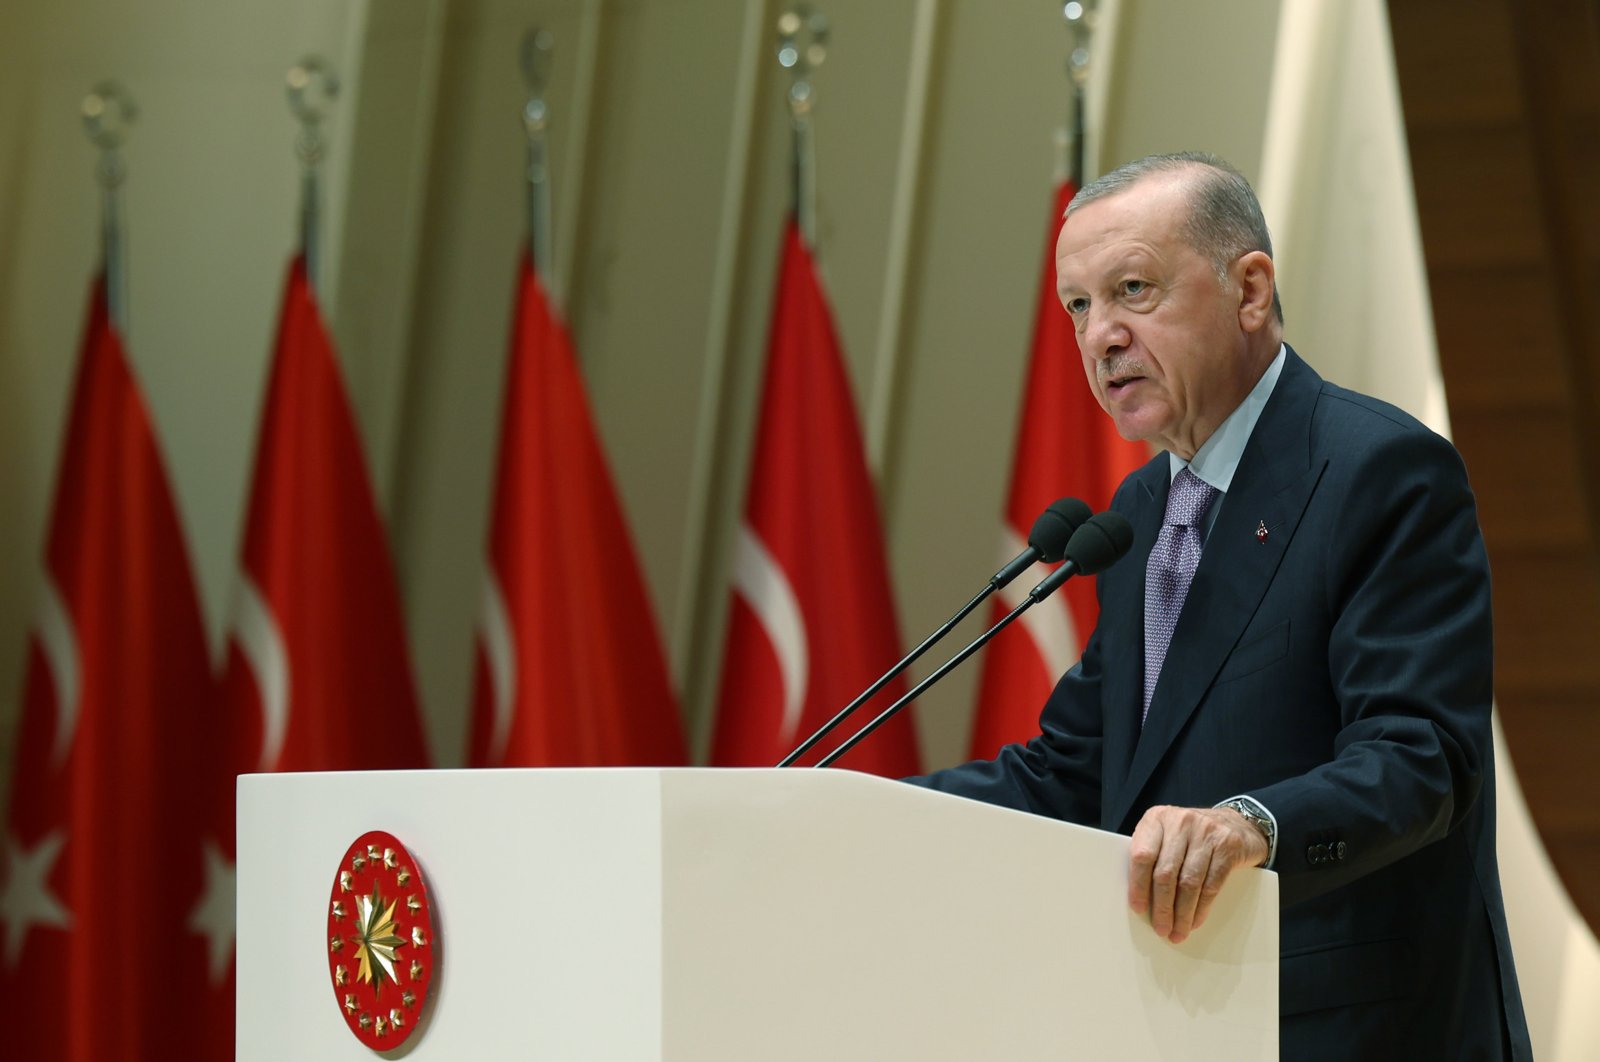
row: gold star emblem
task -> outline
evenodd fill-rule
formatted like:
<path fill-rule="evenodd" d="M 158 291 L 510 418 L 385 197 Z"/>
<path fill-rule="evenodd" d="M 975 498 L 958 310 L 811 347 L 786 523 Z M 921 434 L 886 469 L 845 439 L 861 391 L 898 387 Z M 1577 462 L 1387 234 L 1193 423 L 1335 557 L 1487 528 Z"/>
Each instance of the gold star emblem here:
<path fill-rule="evenodd" d="M 410 979 L 414 982 L 420 979 L 423 973 L 423 967 L 420 961 L 414 961 L 411 964 L 409 972 L 410 974 Z"/>
<path fill-rule="evenodd" d="M 406 905 L 409 912 L 415 914 L 421 910 L 421 904 L 415 895 L 407 897 Z"/>
<path fill-rule="evenodd" d="M 352 888 L 352 876 L 350 871 L 341 871 L 339 877 L 339 885 L 342 892 L 350 892 Z"/>
<path fill-rule="evenodd" d="M 411 878 L 411 874 L 409 869 L 401 869 L 397 877 L 397 886 L 403 889 L 409 885 Z"/>
<path fill-rule="evenodd" d="M 330 951 L 333 953 L 337 953 L 342 949 L 343 941 L 341 937 L 335 936 L 330 940 Z"/>
<path fill-rule="evenodd" d="M 346 994 L 344 998 L 344 1009 L 350 1013 L 354 1013 L 357 1008 L 357 1002 L 354 994 Z"/>
<path fill-rule="evenodd" d="M 398 1030 L 404 1025 L 403 1014 L 399 1009 L 390 1010 L 389 1020 L 392 1027 Z"/>
<path fill-rule="evenodd" d="M 412 944 L 417 947 L 426 947 L 426 942 L 425 935 L 422 927 L 419 925 L 412 928 Z"/>
<path fill-rule="evenodd" d="M 415 994 L 408 989 L 402 992 L 402 1002 L 405 1007 L 409 1008 L 414 1007 L 416 999 Z"/>
<path fill-rule="evenodd" d="M 359 1017 L 358 1022 L 359 1026 L 363 1030 L 369 1029 L 372 1024 L 372 1019 L 368 1014 L 362 1013 Z"/>
<path fill-rule="evenodd" d="M 384 980 L 397 981 L 394 968 L 396 949 L 405 945 L 405 939 L 398 935 L 394 921 L 395 901 L 385 902 L 375 886 L 371 897 L 358 897 L 358 934 L 356 938 L 357 978 L 363 983 L 372 985 L 375 992 L 381 991 Z"/>
<path fill-rule="evenodd" d="M 344 987 L 348 981 L 348 972 L 346 966 L 338 965 L 335 971 L 335 980 L 336 986 Z"/>
<path fill-rule="evenodd" d="M 358 873 L 365 869 L 366 859 L 362 854 L 357 854 L 352 857 L 352 870 Z"/>
<path fill-rule="evenodd" d="M 381 1037 L 385 1036 L 388 1031 L 388 1024 L 383 1016 L 379 1015 L 376 1019 L 376 1036 Z"/>
<path fill-rule="evenodd" d="M 392 848 L 385 848 L 382 857 L 383 864 L 386 869 L 393 870 L 397 867 L 397 859 Z"/>
<path fill-rule="evenodd" d="M 347 916 L 342 901 L 333 901 L 331 906 L 332 916 L 336 919 L 343 919 Z"/>

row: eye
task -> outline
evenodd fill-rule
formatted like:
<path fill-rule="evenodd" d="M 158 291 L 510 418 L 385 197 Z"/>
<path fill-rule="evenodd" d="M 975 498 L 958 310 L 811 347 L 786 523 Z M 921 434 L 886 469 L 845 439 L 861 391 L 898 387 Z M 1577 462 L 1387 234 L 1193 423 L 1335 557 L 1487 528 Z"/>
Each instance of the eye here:
<path fill-rule="evenodd" d="M 1089 299 L 1080 296 L 1071 298 L 1065 302 L 1065 308 L 1070 315 L 1077 316 L 1087 311 L 1089 304 Z"/>
<path fill-rule="evenodd" d="M 1129 279 L 1123 281 L 1120 286 L 1123 294 L 1131 297 L 1135 297 L 1147 291 L 1148 285 L 1145 281 L 1137 279 Z"/>

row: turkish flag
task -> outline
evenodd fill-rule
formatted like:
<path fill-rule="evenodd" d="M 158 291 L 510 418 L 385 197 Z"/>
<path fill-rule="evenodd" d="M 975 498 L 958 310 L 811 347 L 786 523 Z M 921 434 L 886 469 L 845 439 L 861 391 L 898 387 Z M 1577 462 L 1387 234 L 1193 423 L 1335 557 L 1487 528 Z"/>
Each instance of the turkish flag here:
<path fill-rule="evenodd" d="M 552 308 L 527 253 L 521 257 L 509 355 L 483 611 L 479 631 L 468 761 L 474 766 L 671 766 L 686 763 L 682 724 L 644 579 L 592 416 L 567 329 Z"/>
<path fill-rule="evenodd" d="M 208 737 L 213 733 L 214 689 L 206 637 L 179 519 L 146 407 L 108 312 L 103 283 L 95 283 L 49 525 L 40 613 L 27 652 L 23 706 L 0 863 L 0 1038 L 6 1057 L 31 1061 L 229 1057 L 231 998 L 209 975 L 210 925 L 198 916 L 206 883 L 196 810 L 231 805 L 231 778 Z"/>
<path fill-rule="evenodd" d="M 289 269 L 259 440 L 232 620 L 224 692 L 226 709 L 237 730 L 235 767 L 244 772 L 426 768 L 428 759 L 408 651 L 401 601 L 386 535 L 366 469 L 361 443 L 336 358 L 300 257 Z"/>
<path fill-rule="evenodd" d="M 735 543 L 733 597 L 721 678 L 713 752 L 715 765 L 773 765 L 893 665 L 902 656 L 878 509 L 834 325 L 809 252 L 792 220 L 786 232 L 774 308 L 757 436 L 744 517 Z M 919 758 L 911 713 L 907 710 L 839 760 L 838 765 L 889 776 L 916 774 Z M 906 690 L 898 679 L 882 691 L 878 711 Z M 841 739 L 871 717 L 871 703 L 838 732 Z M 800 762 L 813 763 L 834 745 L 825 740 Z"/>
<path fill-rule="evenodd" d="M 1085 378 L 1073 326 L 1057 295 L 1054 248 L 1062 217 L 1076 189 L 1069 181 L 1059 184 L 1049 226 L 1035 318 L 1031 356 L 1018 429 L 1010 488 L 1003 518 L 1000 553 L 1005 561 L 1025 549 L 1031 524 L 1051 502 L 1062 496 L 1079 497 L 1097 512 L 1105 508 L 1122 479 L 1150 458 L 1145 444 L 1123 440 L 1094 397 Z M 1038 733 L 1038 714 L 1058 678 L 1077 660 L 1098 616 L 1093 580 L 1076 579 L 1025 613 L 1018 622 L 1026 636 L 1012 632 L 990 643 L 984 662 L 970 747 L 972 757 L 991 758 L 1004 744 L 1027 740 Z M 995 600 L 993 622 L 1003 618 L 1049 570 L 1041 567 L 1012 582 Z"/>
<path fill-rule="evenodd" d="M 296 257 L 288 272 L 258 445 L 230 626 L 219 726 L 231 735 L 228 800 L 208 821 L 207 875 L 228 885 L 227 925 L 231 934 L 235 841 L 232 777 L 251 772 L 422 768 L 428 759 L 409 658 L 401 604 L 387 540 L 366 470 L 361 443 L 333 348 L 300 257 Z M 231 1042 L 234 976 L 232 936 L 211 958 L 230 995 L 226 1007 Z M 221 922 L 220 907 L 206 921 Z"/>

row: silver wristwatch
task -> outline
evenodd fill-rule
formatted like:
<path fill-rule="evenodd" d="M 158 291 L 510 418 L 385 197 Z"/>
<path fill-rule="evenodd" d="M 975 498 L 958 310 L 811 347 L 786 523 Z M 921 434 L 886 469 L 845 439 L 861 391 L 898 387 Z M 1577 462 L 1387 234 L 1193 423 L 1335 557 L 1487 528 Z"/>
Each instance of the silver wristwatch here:
<path fill-rule="evenodd" d="M 1269 853 L 1275 850 L 1276 826 L 1272 819 L 1262 814 L 1258 805 L 1251 801 L 1235 797 L 1216 806 L 1234 810 L 1261 833 L 1268 845 Z"/>

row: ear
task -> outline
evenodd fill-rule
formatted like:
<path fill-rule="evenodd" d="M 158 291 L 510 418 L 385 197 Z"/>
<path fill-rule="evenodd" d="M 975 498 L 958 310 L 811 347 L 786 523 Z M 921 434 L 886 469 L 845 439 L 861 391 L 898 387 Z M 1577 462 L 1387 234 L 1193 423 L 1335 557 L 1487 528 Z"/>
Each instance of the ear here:
<path fill-rule="evenodd" d="M 1263 251 L 1251 251 L 1234 262 L 1234 274 L 1240 288 L 1239 322 L 1243 331 L 1254 334 L 1274 319 L 1272 307 L 1275 284 L 1275 268 L 1272 259 Z"/>

